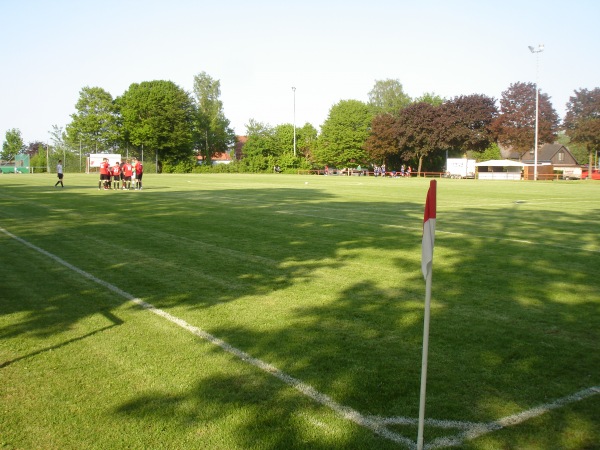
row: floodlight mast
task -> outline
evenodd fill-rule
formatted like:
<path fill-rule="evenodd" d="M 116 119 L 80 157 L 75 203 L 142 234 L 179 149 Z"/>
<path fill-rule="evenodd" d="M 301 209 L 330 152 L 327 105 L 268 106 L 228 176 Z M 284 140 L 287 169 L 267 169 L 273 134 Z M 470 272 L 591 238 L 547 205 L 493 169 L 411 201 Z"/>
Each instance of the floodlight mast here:
<path fill-rule="evenodd" d="M 534 181 L 537 181 L 538 177 L 538 133 L 539 111 L 539 55 L 544 49 L 544 45 L 539 43 L 537 49 L 531 46 L 528 46 L 529 50 L 536 55 L 536 101 L 535 124 L 534 151 Z"/>
<path fill-rule="evenodd" d="M 293 152 L 295 158 L 296 156 L 296 121 L 295 114 L 296 116 L 295 97 L 296 87 L 292 87 L 293 93 L 293 144 Z"/>

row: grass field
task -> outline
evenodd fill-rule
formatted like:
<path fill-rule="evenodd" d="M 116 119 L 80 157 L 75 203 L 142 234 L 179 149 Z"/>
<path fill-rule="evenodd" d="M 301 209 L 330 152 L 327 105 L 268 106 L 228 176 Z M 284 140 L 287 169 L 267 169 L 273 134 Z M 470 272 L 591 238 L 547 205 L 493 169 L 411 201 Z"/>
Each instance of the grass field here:
<path fill-rule="evenodd" d="M 143 191 L 99 191 L 96 175 L 65 174 L 65 189 L 52 187 L 56 179 L 49 175 L 0 175 L 0 449 L 43 449 L 410 449 L 416 446 L 425 288 L 420 266 L 423 211 L 429 180 L 279 175 L 145 175 Z M 434 260 L 425 439 L 428 448 L 503 449 L 600 449 L 600 182 L 492 182 L 442 179 L 438 181 L 437 233 Z"/>

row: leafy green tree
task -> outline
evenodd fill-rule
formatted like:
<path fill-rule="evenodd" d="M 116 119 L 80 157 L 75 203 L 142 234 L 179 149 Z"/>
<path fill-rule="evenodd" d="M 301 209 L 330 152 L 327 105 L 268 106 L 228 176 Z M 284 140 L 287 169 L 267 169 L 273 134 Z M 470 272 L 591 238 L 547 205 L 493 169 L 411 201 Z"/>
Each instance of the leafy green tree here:
<path fill-rule="evenodd" d="M 368 161 L 368 156 L 364 148 L 365 143 L 369 135 L 371 122 L 373 115 L 370 107 L 364 103 L 357 100 L 342 100 L 331 108 L 328 117 L 322 126 L 314 156 L 317 163 L 324 165 L 328 164 L 340 167 L 363 165 Z"/>
<path fill-rule="evenodd" d="M 510 85 L 508 89 L 502 93 L 502 97 L 500 101 L 500 114 L 494 121 L 492 126 L 500 144 L 504 146 L 509 147 L 522 154 L 531 149 L 534 143 L 535 127 L 536 93 L 536 87 L 534 83 L 526 83 L 518 82 Z M 550 97 L 546 93 L 539 92 L 538 145 L 554 142 L 558 131 L 559 118 L 550 101 Z"/>
<path fill-rule="evenodd" d="M 317 144 L 318 134 L 317 130 L 314 126 L 307 122 L 300 128 L 296 128 L 296 140 L 297 150 L 298 154 L 303 156 L 307 160 L 309 161 L 313 159 L 314 150 Z"/>
<path fill-rule="evenodd" d="M 502 159 L 500 148 L 497 143 L 491 143 L 487 148 L 480 153 L 475 156 L 475 159 L 482 161 Z"/>
<path fill-rule="evenodd" d="M 72 147 L 81 145 L 91 151 L 104 151 L 115 146 L 119 139 L 118 112 L 111 94 L 99 87 L 84 87 L 80 92 L 80 96 L 75 106 L 77 112 L 71 115 L 72 120 L 66 127 L 66 134 L 64 138 Z"/>
<path fill-rule="evenodd" d="M 273 152 L 277 157 L 286 153 L 289 153 L 293 155 L 294 135 L 294 128 L 293 124 L 283 124 L 275 126 L 273 136 L 274 145 Z M 296 129 L 296 138 L 298 133 Z"/>
<path fill-rule="evenodd" d="M 37 142 L 30 143 L 26 151 L 26 152 L 30 157 L 30 163 L 32 168 L 34 172 L 45 172 L 48 167 L 47 156 L 47 151 L 46 146 L 48 145 L 39 141 Z"/>
<path fill-rule="evenodd" d="M 574 91 L 574 95 L 570 97 L 567 107 L 567 111 L 564 122 L 564 130 L 573 143 L 586 146 L 589 156 L 589 167 L 593 167 L 593 156 L 594 152 L 600 150 L 600 88 L 595 88 L 592 90 L 582 89 Z M 591 169 L 588 176 L 592 175 Z"/>
<path fill-rule="evenodd" d="M 402 109 L 408 106 L 411 102 L 411 98 L 404 92 L 403 87 L 399 80 L 395 79 L 387 79 L 385 80 L 377 80 L 373 88 L 369 93 L 369 101 L 368 103 L 371 108 L 374 115 L 386 113 L 391 114 L 396 114 Z"/>
<path fill-rule="evenodd" d="M 226 152 L 231 145 L 235 142 L 235 133 L 230 127 L 230 121 L 225 117 L 222 102 L 220 98 L 221 93 L 219 80 L 213 80 L 206 72 L 202 72 L 194 77 L 194 93 L 196 98 L 197 106 L 194 123 L 194 137 L 195 145 L 199 152 L 204 158 L 205 161 L 210 161 L 215 154 Z"/>
<path fill-rule="evenodd" d="M 159 80 L 132 84 L 129 88 L 117 101 L 121 113 L 124 134 L 130 143 L 139 148 L 154 149 L 160 167 L 162 160 L 167 162 L 172 166 L 179 161 L 192 158 L 193 152 L 193 120 L 195 112 L 194 103 L 190 95 L 174 83 L 170 81 Z"/>
<path fill-rule="evenodd" d="M 274 156 L 275 154 L 274 129 L 270 125 L 250 119 L 249 124 L 246 124 L 246 132 L 247 140 L 243 148 L 243 158 L 254 157 L 260 156 L 261 157 Z"/>
<path fill-rule="evenodd" d="M 16 155 L 23 152 L 25 150 L 25 146 L 19 129 L 14 128 L 7 131 L 5 135 L 5 140 L 2 146 L 2 152 L 0 155 L 0 159 L 8 161 L 13 161 Z"/>
<path fill-rule="evenodd" d="M 432 105 L 433 106 L 439 106 L 443 104 L 446 100 L 446 99 L 438 95 L 433 92 L 429 93 L 425 93 L 419 97 L 416 98 L 412 101 L 415 103 L 428 103 Z"/>

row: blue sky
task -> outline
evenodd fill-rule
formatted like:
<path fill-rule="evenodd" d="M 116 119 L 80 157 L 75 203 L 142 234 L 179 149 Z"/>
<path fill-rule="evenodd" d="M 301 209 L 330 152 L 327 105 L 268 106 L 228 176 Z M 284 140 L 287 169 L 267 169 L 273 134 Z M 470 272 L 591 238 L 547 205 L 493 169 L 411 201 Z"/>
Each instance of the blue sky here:
<path fill-rule="evenodd" d="M 331 0 L 292 2 L 281 0 L 212 0 L 130 1 L 0 0 L 0 130 L 2 142 L 8 129 L 19 128 L 25 142 L 49 140 L 53 124 L 64 128 L 74 111 L 82 87 L 102 87 L 116 97 L 123 94 L 132 83 L 161 79 L 172 81 L 191 92 L 195 75 L 203 71 L 221 82 L 221 97 L 226 115 L 237 134 L 243 134 L 250 118 L 273 125 L 294 122 L 294 95 L 291 87 L 295 86 L 295 120 L 298 127 L 308 122 L 319 129 L 334 104 L 347 99 L 367 100 L 376 80 L 398 79 L 412 98 L 429 91 L 448 98 L 459 95 L 484 94 L 498 99 L 512 82 L 536 82 L 536 55 L 531 54 L 527 45 L 545 44 L 545 50 L 539 56 L 539 81 L 541 91 L 547 93 L 562 118 L 566 103 L 575 89 L 600 87 L 600 2 L 593 0 L 553 1 L 477 1 Z"/>

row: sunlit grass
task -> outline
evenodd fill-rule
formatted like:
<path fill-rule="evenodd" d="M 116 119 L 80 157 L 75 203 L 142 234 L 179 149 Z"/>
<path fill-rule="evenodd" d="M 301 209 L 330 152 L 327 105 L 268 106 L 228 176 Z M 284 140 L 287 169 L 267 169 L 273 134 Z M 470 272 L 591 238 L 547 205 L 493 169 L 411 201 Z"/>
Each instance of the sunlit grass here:
<path fill-rule="evenodd" d="M 421 225 L 428 180 L 276 175 L 145 175 L 145 191 L 98 192 L 96 176 L 66 174 L 64 189 L 53 188 L 54 179 L 47 175 L 0 176 L 0 227 L 103 281 L 164 310 L 299 379 L 338 402 L 366 415 L 415 418 L 418 414 L 424 287 L 420 266 Z M 119 295 L 0 232 L 2 283 L 0 310 L 0 445 L 9 448 L 404 448 L 341 417 L 270 376 L 168 322 L 141 309 Z M 600 182 L 487 182 L 443 179 L 438 181 L 438 211 L 432 303 L 427 418 L 487 423 L 600 384 L 600 238 Z M 465 443 L 467 448 L 587 448 L 600 441 L 600 395 Z M 426 439 L 457 435 L 459 431 L 426 427 Z M 396 424 L 389 428 L 415 441 L 416 426 Z M 533 446 L 530 435 L 555 446 Z"/>

